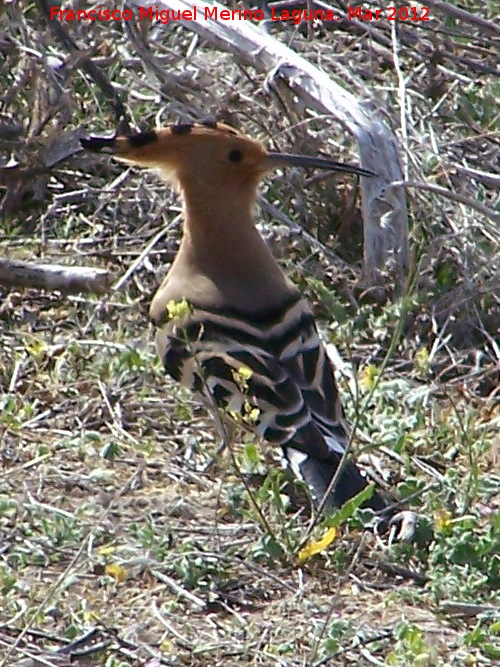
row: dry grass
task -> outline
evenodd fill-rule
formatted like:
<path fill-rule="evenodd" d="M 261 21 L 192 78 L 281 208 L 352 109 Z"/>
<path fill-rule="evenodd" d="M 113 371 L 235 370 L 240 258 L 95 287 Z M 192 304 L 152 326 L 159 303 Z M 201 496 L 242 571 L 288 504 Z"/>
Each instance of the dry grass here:
<path fill-rule="evenodd" d="M 232 62 L 231 56 L 192 43 L 193 35 L 184 29 L 100 23 L 64 26 L 82 53 L 69 52 L 43 24 L 37 6 L 12 3 L 0 8 L 4 31 L 0 36 L 0 157 L 4 165 L 12 157 L 31 172 L 3 182 L 1 249 L 5 256 L 108 268 L 120 279 L 163 226 L 170 228 L 123 285 L 104 299 L 4 290 L 1 304 L 0 665 L 63 665 L 284 665 L 490 665 L 500 656 L 498 610 L 500 530 L 498 410 L 499 248 L 497 223 L 471 206 L 416 188 L 409 193 L 415 278 L 409 296 L 394 305 L 373 305 L 360 282 L 360 216 L 351 178 L 342 189 L 300 175 L 269 180 L 264 189 L 265 198 L 316 238 L 315 244 L 262 213 L 263 230 L 288 271 L 316 305 L 326 333 L 354 363 L 356 383 L 342 382 L 348 415 L 352 422 L 386 359 L 381 381 L 361 415 L 356 447 L 370 465 L 380 465 L 381 482 L 402 496 L 421 491 L 413 506 L 436 522 L 436 537 L 424 548 L 397 545 L 385 550 L 350 517 L 329 552 L 298 568 L 295 556 L 308 527 L 308 517 L 295 513 L 278 490 L 287 480 L 268 451 L 259 451 L 256 464 L 252 442 L 236 447 L 236 468 L 226 453 L 205 470 L 219 444 L 211 419 L 192 398 L 167 380 L 155 357 L 147 306 L 179 241 L 178 199 L 154 178 L 78 153 L 63 162 L 58 159 L 77 144 L 77 129 L 108 130 L 117 124 L 113 108 L 87 69 L 90 61 L 112 83 L 133 123 L 141 127 L 216 114 L 264 140 L 289 150 L 347 155 L 353 144 L 329 119 L 284 110 L 264 89 L 264 76 Z M 498 213 L 498 34 L 477 23 L 457 20 L 432 8 L 433 25 L 400 24 L 399 73 L 395 66 L 388 23 L 369 36 L 343 24 L 327 30 L 318 26 L 312 41 L 288 25 L 272 29 L 370 104 L 398 134 L 410 178 L 443 186 Z M 241 469 L 269 525 L 263 525 L 236 470 Z M 493 8 L 470 0 L 468 10 L 491 21 Z M 402 566 L 420 576 L 396 573 L 382 563 Z M 399 109 L 403 96 L 406 103 L 406 130 L 401 124 Z"/>

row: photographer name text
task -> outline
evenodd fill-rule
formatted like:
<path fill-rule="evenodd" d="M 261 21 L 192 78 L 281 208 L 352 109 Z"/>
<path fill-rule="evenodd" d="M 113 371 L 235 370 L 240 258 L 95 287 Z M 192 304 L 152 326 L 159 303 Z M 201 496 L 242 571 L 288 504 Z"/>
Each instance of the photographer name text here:
<path fill-rule="evenodd" d="M 80 10 L 64 9 L 59 6 L 50 6 L 50 19 L 62 21 L 127 21 L 137 18 L 141 20 L 157 21 L 165 25 L 172 21 L 210 20 L 217 21 L 243 20 L 258 21 L 268 20 L 291 22 L 296 25 L 304 21 L 338 21 L 343 19 L 331 10 L 286 10 L 277 10 L 272 6 L 267 16 L 263 9 L 223 9 L 217 6 L 208 6 L 198 7 L 194 6 L 189 10 L 180 10 L 166 9 L 160 6 L 150 7 L 139 7 L 135 10 L 99 6 L 88 10 Z M 383 9 L 368 9 L 358 6 L 349 6 L 347 12 L 346 19 L 371 22 L 385 19 L 391 21 L 430 21 L 429 7 L 423 6 L 390 6 Z"/>

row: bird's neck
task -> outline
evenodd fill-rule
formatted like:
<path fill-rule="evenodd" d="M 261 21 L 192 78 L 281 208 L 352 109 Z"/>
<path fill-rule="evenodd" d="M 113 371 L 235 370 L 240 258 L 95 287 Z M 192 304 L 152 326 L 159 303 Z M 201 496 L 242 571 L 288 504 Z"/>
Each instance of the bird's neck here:
<path fill-rule="evenodd" d="M 230 194 L 223 201 L 209 202 L 200 202 L 186 198 L 184 204 L 185 225 L 181 250 L 201 271 L 216 272 L 225 271 L 237 278 L 256 262 L 265 270 L 275 272 L 277 267 L 274 259 L 256 228 L 252 218 L 252 200 L 235 199 Z"/>
<path fill-rule="evenodd" d="M 165 282 L 172 286 L 182 284 L 184 291 L 192 291 L 192 300 L 196 302 L 199 294 L 207 294 L 214 306 L 231 308 L 251 312 L 273 307 L 289 299 L 295 289 L 284 275 L 256 228 L 252 218 L 252 210 L 255 199 L 255 193 L 227 193 L 222 197 L 213 197 L 201 200 L 184 191 L 184 206 L 185 222 L 183 239 L 177 256 Z M 191 294 L 184 294 L 189 302 Z"/>

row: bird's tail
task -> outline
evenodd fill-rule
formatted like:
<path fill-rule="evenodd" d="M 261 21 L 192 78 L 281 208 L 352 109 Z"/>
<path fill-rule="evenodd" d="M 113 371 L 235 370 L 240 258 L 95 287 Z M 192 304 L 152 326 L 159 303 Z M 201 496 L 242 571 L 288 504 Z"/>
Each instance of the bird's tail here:
<path fill-rule="evenodd" d="M 336 473 L 342 457 L 340 453 L 330 450 L 328 458 L 320 460 L 287 445 L 285 449 L 285 455 L 296 475 L 304 480 L 313 493 L 315 504 L 319 505 L 328 489 L 331 481 Z M 329 494 L 325 504 L 326 508 L 340 507 L 346 502 L 363 490 L 369 482 L 362 474 L 354 462 L 347 460 L 344 464 L 336 482 Z M 377 512 L 381 512 L 387 507 L 387 503 L 378 492 L 374 491 L 372 497 L 362 505 Z"/>

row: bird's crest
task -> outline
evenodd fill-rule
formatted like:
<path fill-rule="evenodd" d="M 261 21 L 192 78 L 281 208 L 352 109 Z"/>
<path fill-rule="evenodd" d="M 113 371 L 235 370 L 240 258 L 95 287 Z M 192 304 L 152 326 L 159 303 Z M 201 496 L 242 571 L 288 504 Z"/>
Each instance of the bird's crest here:
<path fill-rule="evenodd" d="M 118 156 L 120 152 L 125 150 L 126 144 L 131 149 L 137 149 L 163 141 L 170 137 L 188 136 L 195 138 L 206 136 L 216 136 L 232 138 L 236 137 L 254 142 L 227 124 L 211 120 L 198 122 L 171 124 L 157 130 L 149 130 L 142 132 L 135 132 L 120 136 L 115 135 L 106 137 L 93 136 L 81 139 L 82 146 L 86 149 L 98 152 L 109 152 Z"/>
<path fill-rule="evenodd" d="M 173 175 L 182 181 L 182 177 L 193 172 L 206 176 L 204 182 L 219 181 L 223 178 L 241 177 L 245 183 L 254 184 L 267 172 L 277 168 L 290 166 L 346 172 L 363 176 L 375 176 L 372 172 L 357 166 L 339 162 L 323 157 L 289 154 L 266 150 L 260 142 L 236 130 L 225 123 L 209 120 L 195 123 L 173 124 L 160 129 L 134 133 L 122 136 L 100 137 L 90 137 L 81 140 L 83 147 L 89 150 L 111 154 L 119 160 L 146 167 L 158 168 L 168 175 Z"/>

